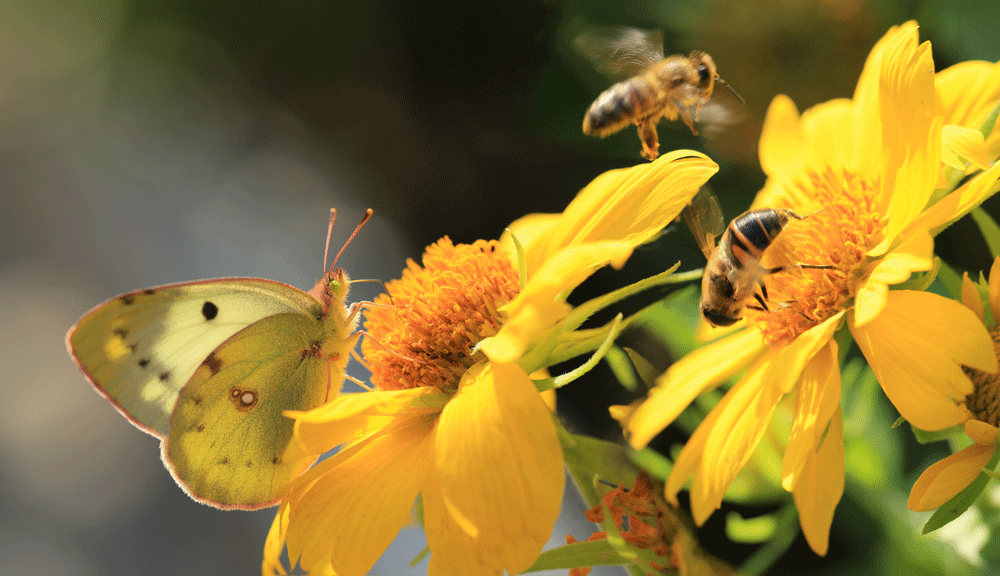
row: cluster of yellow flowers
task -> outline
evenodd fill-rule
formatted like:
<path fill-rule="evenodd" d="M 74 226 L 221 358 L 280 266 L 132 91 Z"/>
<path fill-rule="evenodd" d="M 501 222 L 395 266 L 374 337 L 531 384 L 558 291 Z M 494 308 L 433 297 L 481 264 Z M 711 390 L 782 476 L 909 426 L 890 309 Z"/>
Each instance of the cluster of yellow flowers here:
<path fill-rule="evenodd" d="M 979 131 L 1000 100 L 1000 65 L 968 61 L 935 74 L 929 42 L 919 43 L 915 22 L 891 29 L 871 51 L 852 99 L 832 100 L 799 114 L 791 100 L 781 95 L 770 104 L 760 144 L 760 163 L 768 178 L 753 207 L 787 208 L 811 216 L 786 229 L 801 261 L 830 263 L 815 274 L 780 274 L 768 279 L 771 298 L 787 304 L 770 310 L 751 310 L 725 335 L 672 364 L 644 402 L 611 408 L 632 447 L 643 448 L 698 396 L 742 374 L 688 440 L 665 483 L 667 502 L 690 485 L 692 514 L 699 525 L 721 504 L 724 494 L 766 432 L 783 397 L 794 404 L 794 416 L 780 475 L 783 488 L 793 494 L 805 538 L 817 554 L 826 554 L 833 513 L 845 486 L 839 337 L 846 328 L 898 412 L 915 427 L 932 432 L 963 424 L 974 445 L 931 467 L 914 485 L 909 504 L 915 511 L 937 508 L 968 485 L 993 455 L 998 425 L 993 376 L 997 371 L 998 329 L 987 329 L 983 303 L 968 277 L 962 303 L 924 290 L 935 269 L 933 236 L 998 191 L 1000 134 Z M 282 552 L 309 573 L 365 574 L 407 522 L 419 497 L 430 553 L 430 575 L 517 574 L 535 563 L 559 513 L 564 487 L 564 432 L 546 400 L 546 392 L 569 382 L 598 361 L 627 321 L 619 317 L 602 328 L 580 328 L 593 313 L 638 290 L 669 281 L 669 273 L 573 308 L 565 298 L 599 267 L 621 267 L 636 247 L 655 239 L 719 168 L 702 153 L 676 150 L 649 164 L 604 173 L 583 189 L 562 214 L 533 214 L 513 223 L 501 239 L 457 246 L 445 238 L 427 249 L 421 265 L 413 261 L 366 316 L 365 358 L 372 370 L 373 391 L 343 395 L 314 410 L 294 414 L 296 439 L 313 455 L 339 450 L 298 479 L 282 502 L 265 546 L 264 573 L 285 573 Z M 1000 319 L 1000 262 L 985 287 L 993 320 Z M 583 354 L 593 355 L 576 371 L 550 378 L 542 369 Z"/>

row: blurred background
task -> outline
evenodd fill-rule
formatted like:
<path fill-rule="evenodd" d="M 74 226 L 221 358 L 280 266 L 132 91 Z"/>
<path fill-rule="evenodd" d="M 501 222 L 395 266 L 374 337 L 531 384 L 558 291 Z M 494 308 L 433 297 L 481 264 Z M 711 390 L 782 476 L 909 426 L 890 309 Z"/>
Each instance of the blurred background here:
<path fill-rule="evenodd" d="M 262 545 L 274 511 L 223 513 L 194 503 L 177 488 L 159 461 L 158 442 L 134 428 L 89 386 L 66 354 L 65 331 L 89 308 L 125 290 L 200 278 L 243 276 L 272 278 L 307 290 L 320 275 L 328 208 L 340 211 L 331 246 L 339 248 L 369 206 L 376 214 L 339 261 L 354 278 L 391 279 L 428 244 L 446 234 L 458 243 L 498 237 L 507 223 L 529 212 L 559 212 L 581 187 L 605 170 L 643 163 L 634 129 L 600 140 L 581 134 L 583 111 L 610 82 L 572 49 L 573 39 L 593 24 L 663 29 L 667 54 L 704 50 L 714 57 L 721 76 L 745 97 L 741 122 L 706 142 L 679 123 L 660 123 L 661 152 L 685 147 L 706 152 L 722 167 L 712 181 L 728 218 L 744 211 L 763 182 L 755 150 L 764 113 L 775 94 L 789 94 L 801 110 L 830 98 L 850 96 L 869 48 L 890 26 L 917 17 L 922 40 L 931 40 L 938 70 L 962 60 L 1000 60 L 1000 6 L 993 2 L 711 1 L 683 0 L 624 4 L 610 0 L 458 3 L 366 2 L 206 3 L 187 0 L 0 3 L 0 393 L 0 574 L 246 574 L 259 572 Z M 842 502 L 828 558 L 815 558 L 800 539 L 775 570 L 793 574 L 802 565 L 817 573 L 867 572 L 887 559 L 858 560 L 852 551 L 882 537 L 879 523 Z M 686 270 L 704 263 L 688 232 L 680 230 L 636 257 L 622 273 L 599 273 L 578 297 L 654 273 L 681 259 Z M 616 434 L 605 406 L 628 399 L 585 384 L 559 391 L 568 426 L 607 439 Z M 939 238 L 938 249 L 959 271 L 988 269 L 992 259 L 974 226 L 959 223 Z M 404 530 L 372 574 L 420 574 L 427 565 L 405 566 L 425 546 L 419 530 Z M 708 526 L 701 539 L 712 553 L 734 563 L 747 554 Z M 594 528 L 577 520 L 557 526 L 556 542 L 568 531 L 584 540 Z M 352 296 L 370 299 L 378 285 L 357 285 Z M 565 507 L 577 519 L 583 506 L 569 495 Z M 931 460 L 908 463 L 917 473 Z M 996 218 L 996 198 L 984 206 Z"/>

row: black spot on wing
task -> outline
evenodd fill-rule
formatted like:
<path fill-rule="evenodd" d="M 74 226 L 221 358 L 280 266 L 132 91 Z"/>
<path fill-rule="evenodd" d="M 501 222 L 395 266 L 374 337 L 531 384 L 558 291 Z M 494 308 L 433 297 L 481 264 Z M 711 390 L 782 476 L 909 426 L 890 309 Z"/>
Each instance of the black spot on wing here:
<path fill-rule="evenodd" d="M 135 296 L 131 294 L 126 294 L 128 295 L 124 295 L 120 298 L 123 304 L 127 305 L 131 305 L 133 304 L 135 300 Z"/>
<path fill-rule="evenodd" d="M 219 309 L 215 304 L 207 300 L 203 305 L 202 309 L 202 313 L 206 320 L 210 321 L 217 317 Z"/>
<path fill-rule="evenodd" d="M 168 380 L 170 376 L 170 372 L 168 371 L 160 374 L 159 375 L 159 379 L 162 381 L 166 381 Z"/>
<path fill-rule="evenodd" d="M 143 290 L 143 294 L 148 295 L 152 295 L 156 294 L 156 290 L 154 289 L 145 289 L 147 290 Z"/>
<path fill-rule="evenodd" d="M 224 457 L 219 463 L 219 464 L 224 465 L 229 465 L 229 461 L 228 457 Z"/>
<path fill-rule="evenodd" d="M 141 358 L 138 362 L 139 367 L 144 368 L 145 368 L 149 365 L 150 361 L 150 360 L 146 358 Z"/>
<path fill-rule="evenodd" d="M 119 327 L 113 330 L 113 334 L 121 338 L 122 339 L 126 338 L 128 334 L 128 331 L 124 328 Z"/>

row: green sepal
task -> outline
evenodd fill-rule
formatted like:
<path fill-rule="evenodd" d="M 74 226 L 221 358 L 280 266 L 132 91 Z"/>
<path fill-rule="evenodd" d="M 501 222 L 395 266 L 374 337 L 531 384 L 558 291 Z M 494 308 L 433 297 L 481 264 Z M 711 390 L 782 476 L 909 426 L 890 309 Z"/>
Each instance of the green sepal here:
<path fill-rule="evenodd" d="M 638 389 L 640 381 L 633 367 L 628 354 L 621 347 L 613 346 L 608 349 L 604 357 L 604 359 L 616 379 L 627 391 L 634 392 Z"/>
<path fill-rule="evenodd" d="M 1000 110 L 1000 101 L 998 103 L 987 117 L 980 127 L 980 132 L 983 134 L 984 140 L 988 139 L 992 132 Z"/>
<path fill-rule="evenodd" d="M 588 319 L 599 311 L 628 297 L 657 286 L 687 282 L 700 278 L 702 274 L 701 269 L 678 274 L 673 274 L 680 265 L 679 262 L 668 269 L 662 272 L 588 301 L 573 309 L 562 322 L 564 330 L 574 330 L 583 324 Z"/>
<path fill-rule="evenodd" d="M 622 321 L 622 316 L 620 313 L 612 322 L 603 342 L 585 363 L 578 367 L 570 371 L 551 378 L 536 380 L 535 384 L 539 391 L 542 392 L 564 386 L 575 380 L 595 367 L 613 345 L 615 340 L 620 333 Z"/>
<path fill-rule="evenodd" d="M 523 246 L 519 241 L 514 233 L 508 228 L 504 231 L 508 232 L 514 246 L 516 254 L 518 266 L 519 284 L 522 288 L 527 284 L 526 264 L 526 256 Z"/>
<path fill-rule="evenodd" d="M 624 349 L 630 359 L 634 368 L 642 382 L 648 387 L 652 388 L 661 371 L 654 366 L 637 352 L 629 348 Z"/>
<path fill-rule="evenodd" d="M 946 525 L 960 516 L 976 501 L 984 490 L 990 478 L 987 471 L 991 472 L 995 470 L 1000 459 L 1000 450 L 994 449 L 993 456 L 980 474 L 963 490 L 950 500 L 937 509 L 922 529 L 922 534 L 928 534 Z"/>

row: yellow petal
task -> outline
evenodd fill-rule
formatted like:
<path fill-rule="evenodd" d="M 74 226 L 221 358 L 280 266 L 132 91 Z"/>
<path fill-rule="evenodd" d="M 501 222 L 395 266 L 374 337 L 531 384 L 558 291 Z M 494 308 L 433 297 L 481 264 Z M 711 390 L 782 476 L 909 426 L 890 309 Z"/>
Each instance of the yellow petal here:
<path fill-rule="evenodd" d="M 528 260 L 528 277 L 548 259 L 565 248 L 591 242 L 620 241 L 635 247 L 657 237 L 664 227 L 676 218 L 698 190 L 718 169 L 717 165 L 701 153 L 688 150 L 679 150 L 664 155 L 652 162 L 625 169 L 610 171 L 600 176 L 580 192 L 564 211 L 558 224 L 549 231 L 545 245 L 540 247 L 539 253 L 530 254 Z"/>
<path fill-rule="evenodd" d="M 963 275 L 961 291 L 962 303 L 974 313 L 982 323 L 984 316 L 984 307 L 976 287 L 969 277 L 968 272 L 964 272 Z"/>
<path fill-rule="evenodd" d="M 802 128 L 809 143 L 810 161 L 813 166 L 827 166 L 839 170 L 843 168 L 854 169 L 863 161 L 857 154 L 857 148 L 853 145 L 845 145 L 845 137 L 853 132 L 852 126 L 855 110 L 854 103 L 848 99 L 841 98 L 828 101 L 812 107 L 802 115 Z"/>
<path fill-rule="evenodd" d="M 300 445 L 310 453 L 321 454 L 359 437 L 363 437 L 380 430 L 397 418 L 400 412 L 406 411 L 411 418 L 421 412 L 430 414 L 440 410 L 448 396 L 431 386 L 405 390 L 377 391 L 342 395 L 323 405 L 307 412 L 289 411 L 285 415 L 296 419 L 295 433 Z M 423 399 L 424 407 L 413 406 L 414 402 Z"/>
<path fill-rule="evenodd" d="M 288 500 L 283 500 L 272 523 L 265 541 L 262 566 L 262 575 L 278 574 L 284 576 L 287 572 L 281 559 L 281 555 L 284 549 L 286 538 L 289 513 Z"/>
<path fill-rule="evenodd" d="M 829 429 L 818 451 L 812 454 L 803 470 L 802 478 L 797 484 L 793 494 L 800 517 L 800 524 L 807 542 L 816 554 L 824 557 L 828 550 L 829 535 L 835 509 L 843 493 L 844 485 L 844 461 L 843 419 L 839 406 L 830 420 Z"/>
<path fill-rule="evenodd" d="M 863 67 L 853 98 L 855 105 L 854 120 L 851 124 L 854 137 L 850 139 L 857 147 L 856 157 L 869 160 L 860 164 L 861 175 L 870 178 L 876 178 L 884 160 L 883 155 L 883 130 L 880 110 L 881 106 L 881 89 L 883 70 L 883 58 L 888 46 L 900 38 L 906 38 L 914 33 L 917 27 L 915 21 L 910 21 L 900 26 L 893 27 L 878 41 L 869 54 Z"/>
<path fill-rule="evenodd" d="M 599 268 L 609 264 L 620 267 L 632 252 L 633 246 L 626 242 L 594 242 L 564 249 L 545 261 L 513 300 L 500 309 L 509 315 L 496 336 L 483 340 L 479 348 L 494 361 L 505 363 L 514 361 L 539 337 L 540 333 L 550 328 L 571 309 L 564 301 L 569 293 Z"/>
<path fill-rule="evenodd" d="M 508 254 L 515 255 L 516 251 L 511 240 L 511 235 L 515 236 L 524 249 L 526 255 L 541 253 L 543 245 L 551 232 L 560 221 L 562 214 L 552 214 L 534 213 L 522 217 L 510 224 L 500 237 L 500 241 Z"/>
<path fill-rule="evenodd" d="M 888 40 L 881 63 L 879 83 L 880 104 L 879 111 L 882 123 L 882 147 L 885 158 L 882 205 L 888 221 L 882 243 L 872 251 L 874 255 L 881 255 L 892 245 L 898 235 L 925 207 L 935 187 L 940 166 L 942 118 L 933 115 L 934 89 L 934 68 L 929 42 L 918 45 L 916 28 L 907 28 Z"/>
<path fill-rule="evenodd" d="M 782 487 L 788 491 L 793 491 L 796 487 L 801 475 L 811 456 L 816 452 L 833 415 L 838 411 L 841 391 L 840 372 L 837 357 L 837 344 L 831 339 L 813 358 L 806 367 L 799 383 L 795 418 L 783 459 L 782 478 Z"/>
<path fill-rule="evenodd" d="M 775 359 L 766 370 L 764 377 L 763 397 L 761 401 L 766 405 L 775 404 L 782 395 L 789 393 L 793 389 L 806 365 L 811 361 L 815 354 L 827 344 L 841 324 L 844 312 L 840 312 L 832 317 L 802 333 L 789 344 L 776 352 Z"/>
<path fill-rule="evenodd" d="M 890 292 L 883 312 L 866 324 L 859 326 L 849 318 L 849 325 L 854 337 L 886 394 L 905 419 L 918 428 L 933 431 L 960 424 L 965 416 L 956 404 L 972 391 L 972 385 L 960 365 L 994 373 L 997 367 L 992 341 L 985 328 L 970 310 L 956 301 L 927 292 L 898 290 Z"/>
<path fill-rule="evenodd" d="M 938 73 L 934 79 L 938 97 L 938 113 L 943 115 L 946 124 L 954 124 L 977 130 L 1000 100 L 1000 63 L 993 63 L 982 61 L 968 61 L 957 64 Z M 995 160 L 1000 152 L 1000 131 L 994 130 L 986 141 L 987 155 Z"/>
<path fill-rule="evenodd" d="M 763 125 L 759 145 L 759 157 L 762 170 L 769 178 L 790 179 L 799 173 L 806 165 L 806 155 L 807 145 L 799 128 L 799 113 L 793 101 L 787 96 L 780 94 L 773 99 L 767 111 Z"/>
<path fill-rule="evenodd" d="M 988 283 L 989 287 L 989 301 L 993 319 L 995 324 L 1000 324 L 1000 255 L 995 259 L 990 271 Z"/>
<path fill-rule="evenodd" d="M 454 575 L 520 573 L 533 563 L 550 535 L 561 505 L 564 483 L 563 457 L 552 416 L 526 373 L 515 364 L 482 362 L 466 371 L 458 391 L 442 413 L 434 438 L 436 479 L 432 478 L 424 500 L 426 535 L 432 553 L 430 573 Z"/>
<path fill-rule="evenodd" d="M 665 373 L 659 377 L 649 396 L 631 415 L 625 429 L 630 445 L 637 449 L 646 446 L 654 437 L 674 420 L 693 399 L 705 391 L 722 383 L 761 353 L 764 348 L 761 333 L 755 328 L 748 329 L 697 349 L 671 365 Z"/>
<path fill-rule="evenodd" d="M 997 427 L 982 421 L 972 419 L 965 422 L 964 429 L 967 436 L 975 442 L 979 444 L 991 446 L 997 443 L 998 431 Z"/>
<path fill-rule="evenodd" d="M 319 466 L 329 463 L 329 472 L 319 477 L 313 483 L 292 490 L 287 538 L 289 555 L 294 566 L 296 558 L 305 570 L 330 564 L 339 576 L 361 576 L 367 572 L 395 537 L 398 531 L 409 522 L 411 508 L 432 465 L 432 426 L 417 419 L 407 419 L 390 425 L 381 433 L 365 440 L 354 450 L 339 452 Z"/>
<path fill-rule="evenodd" d="M 889 285 L 898 284 L 908 279 L 913 272 L 930 270 L 933 266 L 933 240 L 926 231 L 916 230 L 910 234 L 902 244 L 879 261 L 860 287 L 855 297 L 855 325 L 862 325 L 870 321 L 883 311 L 889 291 Z"/>
<path fill-rule="evenodd" d="M 947 502 L 972 483 L 992 457 L 995 447 L 975 443 L 970 446 L 935 463 L 922 473 L 911 490 L 907 505 L 910 510 L 925 511 L 934 510 Z"/>
<path fill-rule="evenodd" d="M 763 404 L 761 392 L 764 386 L 764 373 L 774 359 L 774 354 L 765 354 L 727 394 L 731 399 L 728 403 L 715 407 L 720 413 L 706 441 L 705 452 L 711 458 L 702 458 L 700 467 L 703 477 L 706 501 L 716 508 L 720 506 L 726 489 L 753 454 L 754 450 L 767 429 L 776 404 Z"/>
<path fill-rule="evenodd" d="M 954 168 L 961 170 L 966 170 L 965 162 L 970 162 L 972 166 L 982 169 L 988 168 L 991 161 L 985 146 L 982 133 L 977 129 L 969 128 L 953 125 L 944 125 L 942 132 L 942 162 Z"/>
<path fill-rule="evenodd" d="M 665 484 L 665 498 L 674 505 L 678 505 L 677 495 L 690 479 L 695 478 L 691 492 L 691 500 L 692 516 L 698 525 L 702 525 L 716 507 L 708 502 L 704 495 L 704 483 L 701 479 L 700 466 L 704 453 L 706 442 L 721 414 L 732 398 L 732 394 L 726 394 L 716 407 L 708 414 L 688 440 L 677 457 Z"/>
<path fill-rule="evenodd" d="M 1000 161 L 989 169 L 975 176 L 967 183 L 954 191 L 922 213 L 910 225 L 910 230 L 923 229 L 932 231 L 953 221 L 966 214 L 997 191 L 993 188 L 1000 177 Z"/>

